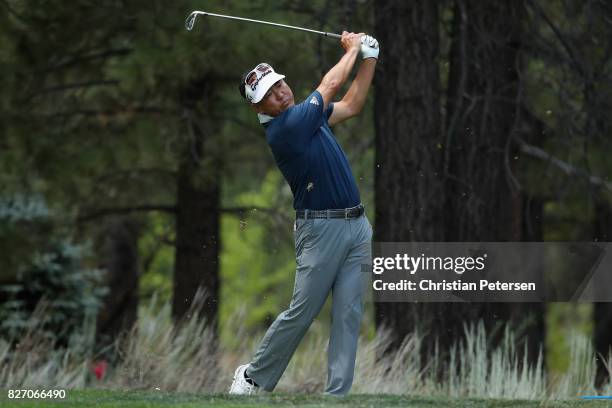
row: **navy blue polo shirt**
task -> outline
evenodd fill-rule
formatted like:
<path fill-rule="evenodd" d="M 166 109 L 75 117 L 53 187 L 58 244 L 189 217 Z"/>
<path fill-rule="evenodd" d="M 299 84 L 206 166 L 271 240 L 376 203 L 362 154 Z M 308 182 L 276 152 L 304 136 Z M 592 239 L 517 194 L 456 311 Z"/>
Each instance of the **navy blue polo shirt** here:
<path fill-rule="evenodd" d="M 327 110 L 323 111 L 324 104 L 321 94 L 315 90 L 302 103 L 292 106 L 264 125 L 266 129 L 266 138 L 278 167 L 289 184 L 294 196 L 294 208 L 314 210 L 348 208 L 360 204 L 359 192 L 346 156 L 333 134 L 328 124 L 328 120 L 333 110 L 333 104 L 329 104 Z"/>

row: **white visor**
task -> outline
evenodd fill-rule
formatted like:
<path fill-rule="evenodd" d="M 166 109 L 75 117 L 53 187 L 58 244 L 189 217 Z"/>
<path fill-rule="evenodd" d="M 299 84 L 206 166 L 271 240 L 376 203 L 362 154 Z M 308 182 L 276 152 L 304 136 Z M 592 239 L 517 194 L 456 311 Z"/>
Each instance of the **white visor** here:
<path fill-rule="evenodd" d="M 286 77 L 285 76 L 277 73 L 274 70 L 268 63 L 261 63 L 245 76 L 245 94 L 248 101 L 252 103 L 257 103 L 261 101 L 269 89 L 278 81 Z"/>

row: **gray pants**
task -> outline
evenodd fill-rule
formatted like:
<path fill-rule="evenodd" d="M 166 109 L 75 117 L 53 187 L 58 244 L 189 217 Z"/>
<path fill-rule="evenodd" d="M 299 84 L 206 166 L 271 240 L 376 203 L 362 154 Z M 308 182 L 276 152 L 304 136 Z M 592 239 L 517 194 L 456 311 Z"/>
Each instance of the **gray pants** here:
<path fill-rule="evenodd" d="M 346 395 L 352 385 L 359 332 L 363 307 L 363 292 L 369 275 L 361 271 L 361 264 L 370 264 L 372 228 L 364 215 L 355 219 L 299 219 L 296 223 L 295 242 L 297 267 L 293 295 L 289 308 L 280 314 L 267 331 L 246 373 L 264 390 L 272 391 L 285 370 L 294 352 L 310 325 L 321 309 L 330 291 L 332 292 L 332 319 L 328 351 L 328 373 L 326 393 L 334 395 Z"/>

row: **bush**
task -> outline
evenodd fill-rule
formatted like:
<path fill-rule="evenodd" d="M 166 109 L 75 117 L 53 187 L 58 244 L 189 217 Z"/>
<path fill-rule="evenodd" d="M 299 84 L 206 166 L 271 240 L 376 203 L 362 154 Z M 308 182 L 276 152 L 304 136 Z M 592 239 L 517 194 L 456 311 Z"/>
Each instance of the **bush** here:
<path fill-rule="evenodd" d="M 86 247 L 62 241 L 52 246 L 50 250 L 35 255 L 33 260 L 18 274 L 16 283 L 0 286 L 1 297 L 8 300 L 0 304 L 0 336 L 9 339 L 18 339 L 35 326 L 59 345 L 66 345 L 71 333 L 81 329 L 86 319 L 96 316 L 106 289 L 99 286 L 102 273 L 98 270 L 82 268 L 82 259 L 87 253 Z M 45 313 L 32 314 L 40 302 L 44 303 Z"/>
<path fill-rule="evenodd" d="M 65 234 L 52 218 L 53 212 L 49 209 L 43 196 L 36 194 L 15 193 L 11 194 L 0 195 L 0 264 L 3 268 L 0 281 L 0 337 L 12 341 L 23 337 L 25 333 L 35 327 L 59 345 L 66 345 L 71 333 L 80 330 L 86 319 L 96 316 L 106 289 L 99 287 L 102 272 L 82 267 L 89 250 L 85 246 L 72 244 L 64 238 Z M 45 313 L 33 314 L 38 306 L 44 307 Z"/>

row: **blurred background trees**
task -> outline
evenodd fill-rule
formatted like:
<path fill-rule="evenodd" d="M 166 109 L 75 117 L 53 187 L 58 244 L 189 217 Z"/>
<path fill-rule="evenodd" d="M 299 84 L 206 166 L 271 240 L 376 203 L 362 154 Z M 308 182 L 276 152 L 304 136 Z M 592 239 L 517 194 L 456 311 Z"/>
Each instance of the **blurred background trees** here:
<path fill-rule="evenodd" d="M 251 2 L 133 2 L 43 1 L 35 7 L 20 1 L 4 0 L 0 2 L 0 87 L 0 295 L 3 333 L 16 333 L 39 301 L 45 300 L 55 323 L 67 329 L 83 324 L 86 314 L 97 314 L 97 336 L 101 345 L 109 344 L 137 319 L 138 306 L 155 295 L 171 305 L 176 322 L 187 317 L 198 287 L 207 291 L 201 314 L 217 328 L 218 340 L 229 344 L 242 325 L 252 332 L 265 328 L 290 298 L 294 272 L 291 193 L 275 167 L 255 116 L 236 91 L 241 72 L 263 60 L 287 76 L 297 100 L 306 96 L 341 54 L 340 46 L 328 39 L 299 33 L 212 19 L 199 20 L 193 33 L 184 31 L 183 20 L 193 8 L 338 32 L 343 30 L 373 32 L 382 45 L 374 90 L 363 115 L 334 129 L 352 165 L 378 241 L 610 241 L 611 188 L 612 7 L 603 1 L 506 1 L 486 3 L 463 0 L 393 2 L 372 0 Z M 550 370 L 564 370 L 563 332 L 569 324 L 593 334 L 597 350 L 605 354 L 612 343 L 611 305 L 455 305 L 370 304 L 364 330 L 370 334 L 383 324 L 395 332 L 395 346 L 419 324 L 427 333 L 428 344 L 447 349 L 462 333 L 465 321 L 484 318 L 490 332 L 510 321 L 531 344 L 531 359 L 544 344 Z M 243 321 L 228 318 L 243 307 Z"/>

